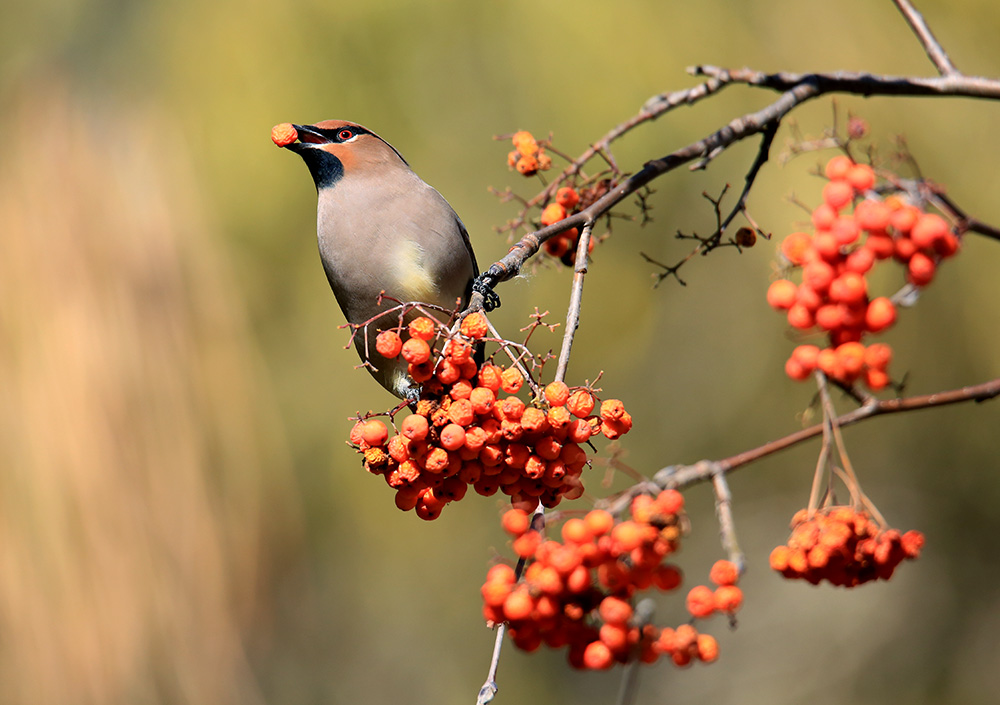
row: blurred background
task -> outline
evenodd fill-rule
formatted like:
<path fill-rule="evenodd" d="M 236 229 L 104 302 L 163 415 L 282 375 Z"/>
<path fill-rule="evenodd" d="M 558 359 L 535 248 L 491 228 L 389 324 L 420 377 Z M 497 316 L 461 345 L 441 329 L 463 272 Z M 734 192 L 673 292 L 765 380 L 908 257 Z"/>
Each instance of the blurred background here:
<path fill-rule="evenodd" d="M 382 481 L 366 474 L 345 442 L 352 414 L 392 403 L 356 364 L 316 254 L 314 185 L 299 158 L 275 148 L 267 134 L 273 123 L 350 119 L 380 132 L 457 208 L 471 232 L 483 268 L 508 249 L 493 229 L 515 214 L 486 190 L 511 185 L 526 196 L 539 186 L 507 171 L 506 150 L 492 135 L 528 128 L 575 155 L 656 93 L 693 85 L 683 68 L 696 63 L 796 71 L 844 69 L 927 76 L 933 69 L 889 2 L 682 2 L 657 0 L 472 3 L 463 0 L 339 2 L 39 0 L 0 8 L 0 297 L 0 656 L 0 702 L 48 705 L 251 703 L 471 703 L 486 674 L 493 637 L 481 621 L 479 588 L 490 560 L 508 550 L 496 520 L 503 501 L 470 496 L 430 524 L 396 510 Z M 818 446 L 814 442 L 740 471 L 732 479 L 737 527 L 750 564 L 738 629 L 712 623 L 723 652 L 718 664 L 681 671 L 665 663 L 644 670 L 638 703 L 988 703 L 1000 688 L 1000 566 L 994 545 L 1000 526 L 1000 409 L 995 401 L 879 419 L 845 432 L 864 487 L 893 525 L 927 533 L 926 553 L 887 583 L 846 591 L 785 582 L 767 570 L 768 551 L 786 538 L 788 518 L 806 502 Z M 594 255 L 569 382 L 601 378 L 606 394 L 623 398 L 637 422 L 625 445 L 629 464 L 648 474 L 665 465 L 728 456 L 797 429 L 814 393 L 781 372 L 792 343 L 764 300 L 776 242 L 696 259 L 682 273 L 689 285 L 651 288 L 653 271 L 638 252 L 669 262 L 688 252 L 675 231 L 710 233 L 714 215 L 699 194 L 739 186 L 757 144 L 732 149 L 703 172 L 678 171 L 654 183 L 652 224 L 622 223 Z M 974 236 L 888 336 L 911 394 L 956 387 L 1000 376 L 1000 243 Z M 998 225 L 999 104 L 955 99 L 840 99 L 839 108 L 866 117 L 882 150 L 902 133 L 923 170 L 971 214 Z M 617 676 L 572 672 L 561 653 L 521 654 L 507 648 L 500 667 L 500 703 L 607 703 L 616 696 Z M 774 95 L 731 87 L 723 95 L 640 128 L 615 148 L 619 163 L 629 171 L 773 100 Z M 992 0 L 924 0 L 918 5 L 960 69 L 1000 77 L 1000 7 Z M 827 154 L 767 164 L 749 202 L 756 221 L 780 238 L 805 217 L 787 196 L 816 204 L 822 182 L 809 174 Z M 550 268 L 501 286 L 504 306 L 491 318 L 513 339 L 535 306 L 564 319 L 570 274 Z M 679 560 L 693 585 L 721 553 L 708 487 L 687 493 L 694 529 Z M 793 113 L 799 130 L 816 136 L 831 122 L 831 100 L 821 100 Z M 660 622 L 678 623 L 682 610 L 677 597 L 663 601 Z M 785 126 L 776 141 L 776 155 L 793 133 Z"/>

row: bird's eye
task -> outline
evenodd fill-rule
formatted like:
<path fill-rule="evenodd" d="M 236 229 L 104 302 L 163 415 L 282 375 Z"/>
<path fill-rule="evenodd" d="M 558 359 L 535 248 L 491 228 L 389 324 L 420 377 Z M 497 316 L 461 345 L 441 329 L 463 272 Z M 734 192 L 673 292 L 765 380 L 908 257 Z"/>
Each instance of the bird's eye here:
<path fill-rule="evenodd" d="M 338 139 L 342 141 L 348 141 L 354 137 L 354 132 L 349 129 L 342 129 L 338 134 Z"/>

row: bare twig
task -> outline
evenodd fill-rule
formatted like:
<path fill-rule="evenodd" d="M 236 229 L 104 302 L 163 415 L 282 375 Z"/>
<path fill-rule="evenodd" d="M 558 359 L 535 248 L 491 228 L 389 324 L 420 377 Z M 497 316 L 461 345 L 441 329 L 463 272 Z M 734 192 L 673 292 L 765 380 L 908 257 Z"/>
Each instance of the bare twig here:
<path fill-rule="evenodd" d="M 735 564 L 741 575 L 745 570 L 745 556 L 739 545 L 736 535 L 732 506 L 732 496 L 724 472 L 719 471 L 712 474 L 712 482 L 716 500 L 716 513 L 720 529 L 720 535 L 723 548 L 726 552 L 729 560 Z"/>
<path fill-rule="evenodd" d="M 563 381 L 566 374 L 575 333 L 579 325 L 584 278 L 587 272 L 587 262 L 589 245 L 593 227 L 593 220 L 585 224 L 579 238 L 575 263 L 575 269 L 562 346 L 560 352 L 555 377 L 555 381 Z"/>
<path fill-rule="evenodd" d="M 922 16 L 908 0 L 892 0 L 895 4 L 919 40 L 931 61 L 942 75 L 959 75 L 959 71 L 954 65 L 943 48 L 933 35 Z"/>
<path fill-rule="evenodd" d="M 956 74 L 934 77 L 901 77 L 842 71 L 838 72 L 803 74 L 785 72 L 769 74 L 745 68 L 732 70 L 705 65 L 692 68 L 693 73 L 716 79 L 712 93 L 728 83 L 738 83 L 783 92 L 779 98 L 761 110 L 738 117 L 709 135 L 658 159 L 647 162 L 641 170 L 625 179 L 588 207 L 558 222 L 527 234 L 513 246 L 507 255 L 490 266 L 481 278 L 491 287 L 516 275 L 527 260 L 536 253 L 543 242 L 561 232 L 596 220 L 628 196 L 660 176 L 697 159 L 701 167 L 732 145 L 753 135 L 774 129 L 792 109 L 812 99 L 829 93 L 842 93 L 869 96 L 947 96 L 1000 100 L 1000 80 Z M 481 309 L 484 297 L 477 292 L 472 298 L 471 307 Z M 628 125 L 641 116 L 636 117 L 622 125 Z"/>
<path fill-rule="evenodd" d="M 822 434 L 824 425 L 820 423 L 736 455 L 717 461 L 701 461 L 691 466 L 669 466 L 658 471 L 653 480 L 659 488 L 681 488 L 711 480 L 714 472 L 728 473 L 775 453 Z M 875 401 L 841 415 L 835 419 L 837 427 L 844 427 L 877 416 L 918 410 L 971 401 L 980 403 L 1000 396 L 1000 377 L 984 383 L 931 394 Z"/>

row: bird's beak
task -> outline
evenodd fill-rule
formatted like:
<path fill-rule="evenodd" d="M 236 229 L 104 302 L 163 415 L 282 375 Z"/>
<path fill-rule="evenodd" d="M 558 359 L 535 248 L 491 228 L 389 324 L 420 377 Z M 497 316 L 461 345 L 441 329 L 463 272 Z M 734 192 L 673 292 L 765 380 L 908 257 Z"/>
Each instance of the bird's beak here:
<path fill-rule="evenodd" d="M 330 143 L 330 140 L 310 126 L 292 124 L 297 133 L 297 141 L 290 143 L 284 147 L 298 153 L 308 149 L 313 149 L 310 145 L 314 144 L 319 145 Z"/>

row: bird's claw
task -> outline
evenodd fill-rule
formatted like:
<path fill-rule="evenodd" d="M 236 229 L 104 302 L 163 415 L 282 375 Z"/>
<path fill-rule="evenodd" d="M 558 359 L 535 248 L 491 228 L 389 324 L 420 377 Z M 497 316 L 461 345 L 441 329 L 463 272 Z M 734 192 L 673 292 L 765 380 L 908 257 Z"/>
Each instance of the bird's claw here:
<path fill-rule="evenodd" d="M 496 294 L 492 287 L 488 273 L 485 273 L 475 278 L 472 287 L 473 292 L 479 293 L 483 298 L 483 307 L 486 312 L 490 312 L 500 307 L 501 303 L 500 297 Z"/>

